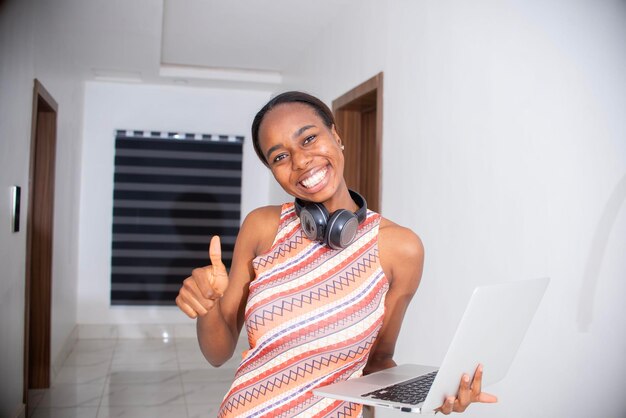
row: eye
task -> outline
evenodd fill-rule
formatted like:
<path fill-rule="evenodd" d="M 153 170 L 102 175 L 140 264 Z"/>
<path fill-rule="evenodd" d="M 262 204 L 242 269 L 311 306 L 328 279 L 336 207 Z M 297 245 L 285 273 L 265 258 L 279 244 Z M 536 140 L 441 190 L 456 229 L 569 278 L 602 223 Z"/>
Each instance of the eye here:
<path fill-rule="evenodd" d="M 272 163 L 274 164 L 278 163 L 288 157 L 286 153 L 282 153 L 280 154 L 279 154 L 273 158 Z"/>
<path fill-rule="evenodd" d="M 308 136 L 304 139 L 303 144 L 305 145 L 315 140 L 316 139 L 316 135 L 312 135 Z"/>

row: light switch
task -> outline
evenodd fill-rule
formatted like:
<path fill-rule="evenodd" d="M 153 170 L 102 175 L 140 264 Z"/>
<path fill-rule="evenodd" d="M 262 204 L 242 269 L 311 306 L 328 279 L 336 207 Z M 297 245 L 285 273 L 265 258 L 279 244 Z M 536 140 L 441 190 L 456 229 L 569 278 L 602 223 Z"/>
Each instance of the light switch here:
<path fill-rule="evenodd" d="M 12 232 L 19 232 L 20 226 L 20 213 L 21 191 L 21 186 L 12 186 L 11 190 L 12 200 Z"/>

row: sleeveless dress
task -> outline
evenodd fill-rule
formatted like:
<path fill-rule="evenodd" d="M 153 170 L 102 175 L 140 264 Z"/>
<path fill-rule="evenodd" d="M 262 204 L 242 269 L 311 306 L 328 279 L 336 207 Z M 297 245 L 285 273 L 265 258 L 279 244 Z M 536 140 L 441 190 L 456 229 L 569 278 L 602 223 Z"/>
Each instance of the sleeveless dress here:
<path fill-rule="evenodd" d="M 362 405 L 315 396 L 312 389 L 335 382 L 361 376 L 373 344 L 382 325 L 384 314 L 384 301 L 389 285 L 380 265 L 378 253 L 378 231 L 381 215 L 371 211 L 360 225 L 354 242 L 343 250 L 334 250 L 322 243 L 310 241 L 303 232 L 292 202 L 282 205 L 279 228 L 271 250 L 253 260 L 255 279 L 250 283 L 245 317 L 250 349 L 244 352 L 233 382 L 220 407 L 219 417 L 358 417 L 362 415 Z"/>

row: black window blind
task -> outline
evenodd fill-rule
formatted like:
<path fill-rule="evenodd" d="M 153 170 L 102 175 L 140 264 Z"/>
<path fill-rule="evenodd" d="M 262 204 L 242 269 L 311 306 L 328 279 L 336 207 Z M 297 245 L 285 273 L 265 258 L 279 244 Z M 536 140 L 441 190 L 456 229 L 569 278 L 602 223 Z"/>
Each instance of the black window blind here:
<path fill-rule="evenodd" d="M 182 281 L 188 276 L 193 268 L 209 264 L 208 245 L 212 235 L 221 235 L 223 261 L 229 268 L 240 219 L 242 151 L 243 140 L 242 136 L 118 130 L 116 134 L 113 209 L 111 277 L 111 305 L 173 305 Z"/>

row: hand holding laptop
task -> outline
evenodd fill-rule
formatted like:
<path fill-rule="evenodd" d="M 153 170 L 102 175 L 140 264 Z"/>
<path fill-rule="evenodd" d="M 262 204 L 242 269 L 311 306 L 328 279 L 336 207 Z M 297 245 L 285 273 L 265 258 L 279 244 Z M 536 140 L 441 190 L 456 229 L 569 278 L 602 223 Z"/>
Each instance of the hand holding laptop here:
<path fill-rule="evenodd" d="M 436 409 L 436 413 L 441 412 L 446 415 L 450 414 L 452 412 L 464 412 L 467 407 L 472 403 L 493 403 L 497 402 L 497 397 L 491 394 L 481 391 L 483 370 L 483 365 L 478 365 L 473 378 L 470 384 L 470 376 L 465 373 L 462 377 L 458 392 L 456 398 L 451 396 L 447 398 L 442 406 Z"/>
<path fill-rule="evenodd" d="M 404 364 L 353 379 L 342 381 L 312 390 L 315 395 L 354 402 L 377 407 L 393 408 L 402 411 L 422 414 L 462 412 L 473 402 L 492 403 L 498 401 L 495 396 L 481 391 L 482 387 L 498 382 L 506 376 L 549 282 L 547 278 L 502 283 L 478 287 L 474 291 L 452 341 L 440 367 L 415 364 Z M 487 367 L 487 374 L 483 376 L 482 364 L 477 367 L 472 378 L 470 372 L 478 360 L 484 361 Z M 457 383 L 461 375 L 461 383 Z"/>

